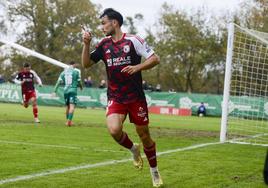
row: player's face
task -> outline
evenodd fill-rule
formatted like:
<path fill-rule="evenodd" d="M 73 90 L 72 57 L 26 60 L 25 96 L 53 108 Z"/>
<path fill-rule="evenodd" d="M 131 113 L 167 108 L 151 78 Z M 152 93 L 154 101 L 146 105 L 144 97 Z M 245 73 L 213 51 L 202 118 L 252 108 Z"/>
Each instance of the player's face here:
<path fill-rule="evenodd" d="M 106 16 L 102 17 L 101 23 L 102 25 L 102 30 L 105 35 L 106 36 L 110 36 L 114 34 L 115 32 L 115 23 L 114 25 L 115 20 L 108 20 L 110 19 Z"/>
<path fill-rule="evenodd" d="M 24 71 L 29 72 L 31 68 L 32 67 L 24 67 Z"/>

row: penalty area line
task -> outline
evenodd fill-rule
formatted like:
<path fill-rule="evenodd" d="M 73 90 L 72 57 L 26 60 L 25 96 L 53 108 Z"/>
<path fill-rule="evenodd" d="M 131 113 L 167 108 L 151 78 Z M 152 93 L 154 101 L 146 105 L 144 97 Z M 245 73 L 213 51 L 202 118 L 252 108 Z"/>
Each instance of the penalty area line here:
<path fill-rule="evenodd" d="M 64 168 L 62 169 L 51 170 L 47 170 L 44 172 L 36 173 L 28 175 L 20 176 L 18 176 L 14 178 L 12 178 L 0 180 L 0 185 L 7 184 L 5 183 L 10 183 L 19 181 L 32 179 L 49 175 L 58 174 L 62 174 L 67 172 L 79 170 L 84 169 L 88 169 L 105 166 L 122 163 L 127 162 L 132 160 L 132 158 L 128 158 L 128 159 L 117 160 L 113 160 L 102 162 L 97 163 L 93 164 L 82 165 Z M 157 153 L 157 156 L 173 153 L 183 151 L 191 150 L 208 146 L 213 145 L 222 144 L 219 142 L 216 142 L 212 143 L 206 143 L 194 145 L 188 147 L 173 149 L 174 150 L 169 150 Z"/>

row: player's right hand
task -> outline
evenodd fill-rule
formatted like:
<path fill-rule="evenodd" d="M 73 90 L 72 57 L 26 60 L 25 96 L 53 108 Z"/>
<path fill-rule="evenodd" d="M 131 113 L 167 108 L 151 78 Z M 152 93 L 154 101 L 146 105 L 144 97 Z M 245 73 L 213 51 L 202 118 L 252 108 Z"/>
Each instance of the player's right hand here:
<path fill-rule="evenodd" d="M 83 41 L 85 45 L 89 45 L 92 39 L 92 34 L 89 32 L 85 30 L 83 26 L 81 26 L 82 31 L 83 35 Z"/>

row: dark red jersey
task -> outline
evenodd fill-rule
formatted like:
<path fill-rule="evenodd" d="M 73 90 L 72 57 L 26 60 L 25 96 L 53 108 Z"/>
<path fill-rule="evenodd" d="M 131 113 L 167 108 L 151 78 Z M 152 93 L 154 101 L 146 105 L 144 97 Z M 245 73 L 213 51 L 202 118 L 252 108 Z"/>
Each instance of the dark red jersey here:
<path fill-rule="evenodd" d="M 122 73 L 121 70 L 125 67 L 131 65 L 136 65 L 141 63 L 141 58 L 143 57 L 146 59 L 153 55 L 154 51 L 148 46 L 144 40 L 137 36 L 132 35 L 124 34 L 121 40 L 114 42 L 111 37 L 104 38 L 97 46 L 95 50 L 91 54 L 91 60 L 97 63 L 100 59 L 105 63 L 108 81 L 108 89 L 107 93 L 108 97 L 108 100 L 114 100 L 120 103 L 127 104 L 136 101 L 140 99 L 144 100 L 145 96 L 142 87 L 142 76 L 140 71 L 132 75 L 126 73 Z"/>
<path fill-rule="evenodd" d="M 23 94 L 28 92 L 36 90 L 35 89 L 34 84 L 35 80 L 39 85 L 42 85 L 41 79 L 38 76 L 33 70 L 28 71 L 24 71 L 24 70 L 20 72 L 19 72 L 16 77 L 15 79 L 15 83 L 20 84 L 23 82 L 22 86 L 21 84 L 22 92 Z"/>

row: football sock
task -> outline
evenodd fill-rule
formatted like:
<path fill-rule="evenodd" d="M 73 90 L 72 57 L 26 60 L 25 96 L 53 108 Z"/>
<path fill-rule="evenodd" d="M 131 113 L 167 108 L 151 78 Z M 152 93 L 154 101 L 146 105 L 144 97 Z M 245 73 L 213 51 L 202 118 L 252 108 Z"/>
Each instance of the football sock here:
<path fill-rule="evenodd" d="M 38 110 L 37 105 L 34 105 L 33 108 L 33 112 L 34 118 L 37 118 L 38 116 Z"/>
<path fill-rule="evenodd" d="M 128 149 L 131 149 L 133 145 L 133 143 L 129 138 L 127 134 L 128 133 L 123 132 L 121 137 L 119 141 L 117 141 L 119 144 Z"/>
<path fill-rule="evenodd" d="M 133 154 L 136 150 L 136 148 L 134 144 L 133 144 L 131 148 L 130 149 L 130 150 Z"/>
<path fill-rule="evenodd" d="M 68 118 L 67 119 L 71 121 L 73 117 L 73 113 L 69 113 L 68 116 Z"/>
<path fill-rule="evenodd" d="M 148 161 L 151 168 L 153 168 L 157 166 L 156 153 L 156 149 L 155 142 L 151 147 L 147 148 L 144 146 L 144 152 L 146 156 Z"/>
<path fill-rule="evenodd" d="M 159 171 L 158 170 L 158 168 L 156 167 L 151 167 L 150 169 L 152 173 Z"/>

